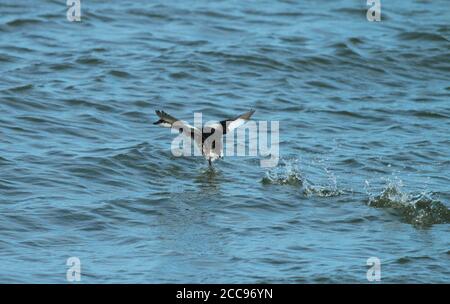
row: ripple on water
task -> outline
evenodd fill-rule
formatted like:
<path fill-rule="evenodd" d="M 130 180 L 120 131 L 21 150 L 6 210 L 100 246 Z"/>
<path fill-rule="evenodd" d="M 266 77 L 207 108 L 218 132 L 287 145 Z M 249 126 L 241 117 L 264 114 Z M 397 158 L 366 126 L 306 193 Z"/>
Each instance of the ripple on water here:
<path fill-rule="evenodd" d="M 15 19 L 8 22 L 6 24 L 11 27 L 19 27 L 27 25 L 35 25 L 39 24 L 43 22 L 42 20 L 29 18 L 26 18 L 22 19 Z"/>
<path fill-rule="evenodd" d="M 398 35 L 399 38 L 403 40 L 415 40 L 424 41 L 443 42 L 450 42 L 444 36 L 437 34 L 433 33 L 421 32 L 414 31 L 416 32 L 405 32 Z"/>
<path fill-rule="evenodd" d="M 100 65 L 104 63 L 104 62 L 102 59 L 91 56 L 82 56 L 76 60 L 76 63 L 86 65 Z"/>
<path fill-rule="evenodd" d="M 129 78 L 131 75 L 128 73 L 124 71 L 118 70 L 112 70 L 108 73 L 111 75 L 119 78 Z"/>

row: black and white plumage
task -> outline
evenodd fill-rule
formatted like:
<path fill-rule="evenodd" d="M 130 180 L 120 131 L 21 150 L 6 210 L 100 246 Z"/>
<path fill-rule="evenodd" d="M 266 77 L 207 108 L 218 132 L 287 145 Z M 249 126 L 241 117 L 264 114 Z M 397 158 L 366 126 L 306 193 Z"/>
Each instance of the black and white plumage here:
<path fill-rule="evenodd" d="M 159 118 L 160 119 L 153 124 L 168 128 L 174 127 L 179 128 L 184 135 L 192 138 L 202 153 L 203 156 L 207 159 L 210 164 L 217 159 L 222 157 L 221 153 L 222 151 L 221 146 L 215 144 L 215 140 L 209 143 L 208 139 L 212 135 L 220 128 L 221 132 L 219 139 L 222 140 L 222 136 L 230 132 L 244 124 L 249 120 L 255 111 L 256 110 L 251 110 L 243 114 L 237 116 L 231 119 L 223 120 L 215 124 L 209 125 L 201 129 L 201 130 L 184 122 L 179 120 L 163 111 L 156 110 L 155 111 Z"/>

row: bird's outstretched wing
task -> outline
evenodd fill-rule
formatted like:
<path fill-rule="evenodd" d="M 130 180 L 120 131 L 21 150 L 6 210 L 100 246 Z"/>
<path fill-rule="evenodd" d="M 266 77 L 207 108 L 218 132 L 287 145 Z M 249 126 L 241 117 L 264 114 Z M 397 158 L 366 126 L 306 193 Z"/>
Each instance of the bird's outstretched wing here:
<path fill-rule="evenodd" d="M 255 111 L 253 109 L 245 113 L 231 119 L 220 121 L 221 126 L 222 124 L 223 134 L 226 134 L 246 123 L 251 117 Z"/>
<path fill-rule="evenodd" d="M 170 115 L 163 111 L 156 110 L 155 112 L 158 116 L 160 118 L 158 121 L 154 122 L 155 125 L 159 125 L 163 127 L 171 128 L 173 124 L 174 123 L 179 120 L 174 117 Z"/>
<path fill-rule="evenodd" d="M 176 118 L 163 111 L 155 110 L 156 113 L 160 119 L 153 124 L 168 128 L 174 127 L 179 128 L 181 134 L 182 131 L 184 135 L 193 138 L 196 143 L 201 145 L 202 131 L 197 128 L 188 124 L 187 123 Z"/>

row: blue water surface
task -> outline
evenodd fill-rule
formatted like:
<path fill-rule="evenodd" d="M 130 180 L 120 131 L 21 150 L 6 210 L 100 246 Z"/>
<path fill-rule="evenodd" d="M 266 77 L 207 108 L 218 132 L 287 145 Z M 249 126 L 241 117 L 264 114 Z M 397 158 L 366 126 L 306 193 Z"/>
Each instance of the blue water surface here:
<path fill-rule="evenodd" d="M 66 1 L 1 0 L 0 7 L 0 283 L 67 283 L 68 257 L 78 257 L 81 262 L 81 283 L 367 283 L 368 257 L 380 258 L 382 283 L 450 282 L 450 75 L 450 13 L 448 1 L 382 1 L 381 22 L 368 22 L 366 1 L 293 1 L 281 0 L 81 1 L 81 22 L 68 22 Z M 222 120 L 254 108 L 254 121 L 280 121 L 280 162 L 276 168 L 261 168 L 260 156 L 227 157 L 214 163 L 213 170 L 202 157 L 174 157 L 171 152 L 171 142 L 176 135 L 151 123 L 157 120 L 154 111 L 161 108 L 177 118 L 192 122 L 194 112 L 201 112 L 206 120 Z"/>

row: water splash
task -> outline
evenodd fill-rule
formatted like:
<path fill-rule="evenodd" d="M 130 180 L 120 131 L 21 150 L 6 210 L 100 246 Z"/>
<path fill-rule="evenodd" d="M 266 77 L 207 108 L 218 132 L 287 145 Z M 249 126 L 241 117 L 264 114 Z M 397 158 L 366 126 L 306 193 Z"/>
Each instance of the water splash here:
<path fill-rule="evenodd" d="M 266 171 L 266 175 L 263 177 L 261 182 L 266 185 L 270 184 L 279 185 L 284 185 L 301 186 L 305 180 L 305 179 L 302 175 L 298 166 L 298 160 L 295 159 L 291 160 L 282 160 L 283 164 L 269 171 Z"/>
<path fill-rule="evenodd" d="M 318 185 L 305 185 L 303 192 L 306 196 L 310 196 L 329 197 L 334 197 L 343 194 L 343 191 L 338 189 L 335 187 L 330 187 Z"/>
<path fill-rule="evenodd" d="M 327 177 L 327 181 L 326 185 L 315 185 L 308 181 L 305 182 L 304 187 L 304 191 L 303 191 L 306 196 L 311 196 L 315 195 L 321 197 L 334 197 L 343 194 L 342 190 L 338 189 L 337 178 L 331 170 L 327 167 L 323 167 Z"/>
<path fill-rule="evenodd" d="M 368 205 L 375 208 L 388 208 L 392 210 L 402 218 L 405 222 L 418 227 L 426 227 L 435 224 L 446 224 L 450 223 L 450 210 L 441 202 L 435 198 L 434 198 L 432 193 L 423 192 L 419 193 L 410 193 L 402 190 L 403 182 L 397 178 L 388 181 L 387 185 L 383 189 L 380 194 L 374 195 L 369 192 Z M 369 186 L 369 184 L 366 180 L 366 185 Z"/>
<path fill-rule="evenodd" d="M 297 159 L 282 159 L 282 165 L 275 168 L 269 171 L 267 171 L 261 182 L 265 185 L 288 185 L 301 187 L 305 196 L 309 196 L 330 197 L 337 196 L 343 193 L 343 191 L 339 190 L 337 184 L 337 179 L 333 172 L 327 168 L 323 167 L 327 180 L 325 184 L 315 183 L 310 179 L 305 177 L 303 170 L 300 169 L 299 160 Z M 312 166 L 316 164 L 311 161 Z M 323 178 L 322 174 L 319 178 Z"/>

